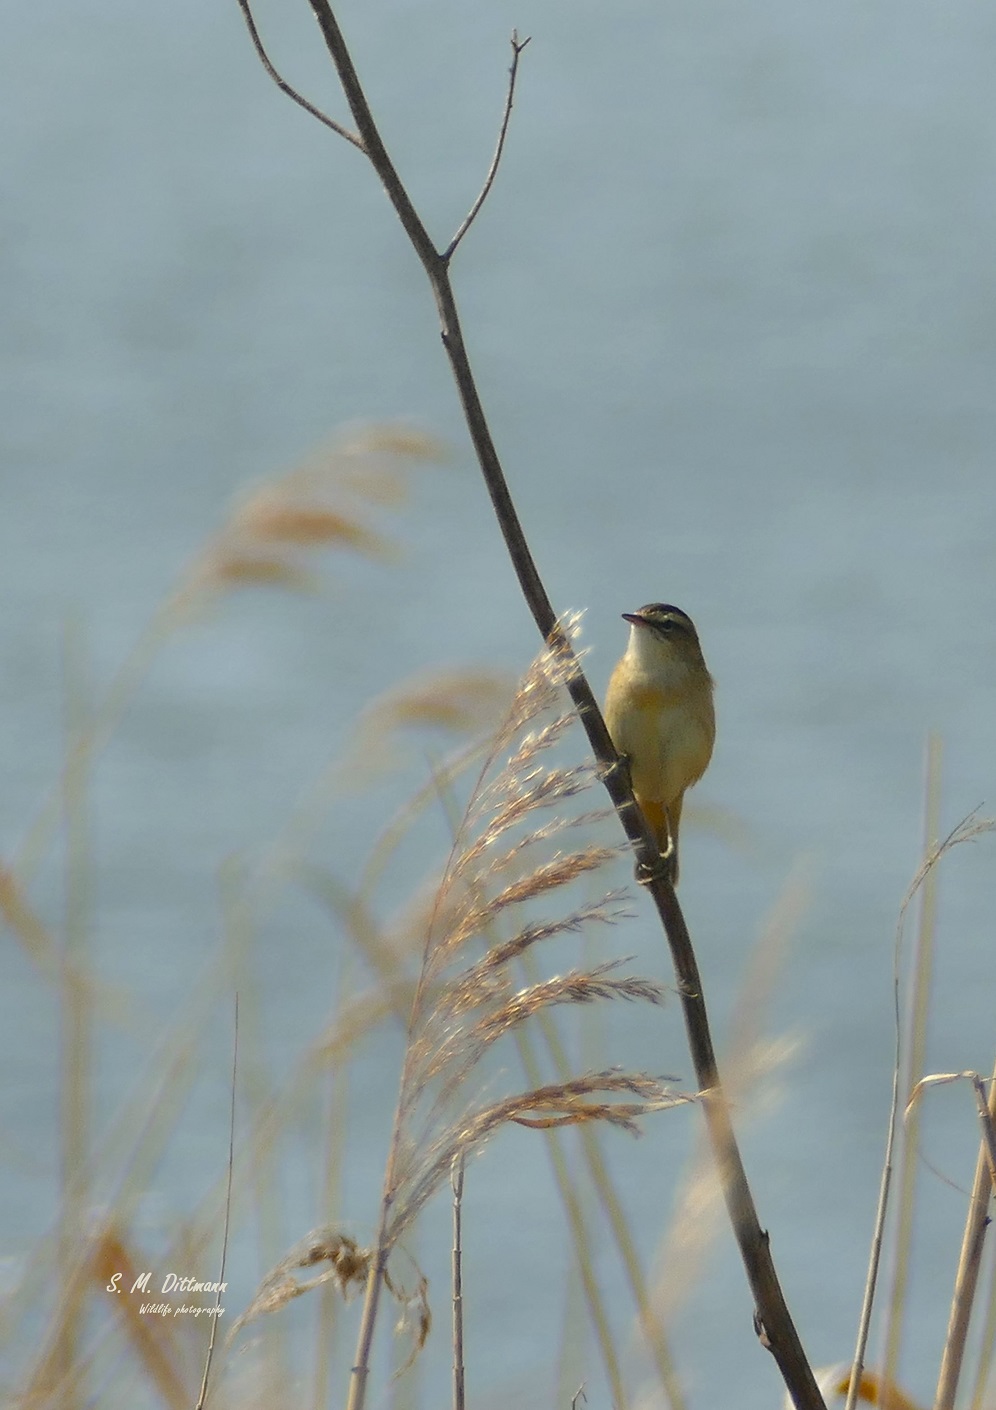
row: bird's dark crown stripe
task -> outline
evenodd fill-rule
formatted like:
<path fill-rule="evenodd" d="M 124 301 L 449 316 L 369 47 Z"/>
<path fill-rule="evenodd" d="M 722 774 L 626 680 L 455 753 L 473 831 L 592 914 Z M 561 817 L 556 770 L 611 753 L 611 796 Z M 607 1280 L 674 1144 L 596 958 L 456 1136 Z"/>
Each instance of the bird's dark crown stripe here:
<path fill-rule="evenodd" d="M 652 603 L 640 608 L 636 615 L 646 620 L 651 627 L 666 624 L 694 633 L 695 629 L 691 619 L 680 609 L 670 604 L 658 603 Z"/>

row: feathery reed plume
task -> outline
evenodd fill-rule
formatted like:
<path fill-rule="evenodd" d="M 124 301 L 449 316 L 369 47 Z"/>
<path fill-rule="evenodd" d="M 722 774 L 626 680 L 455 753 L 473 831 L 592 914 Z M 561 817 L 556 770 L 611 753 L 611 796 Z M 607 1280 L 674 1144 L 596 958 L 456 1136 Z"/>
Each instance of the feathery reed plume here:
<path fill-rule="evenodd" d="M 188 573 L 174 599 L 174 607 L 190 608 L 206 592 L 220 592 L 243 586 L 277 586 L 302 591 L 315 587 L 316 579 L 307 565 L 307 555 L 323 548 L 345 550 L 384 560 L 398 557 L 397 543 L 371 527 L 367 519 L 371 507 L 397 506 L 407 493 L 407 468 L 413 460 L 441 459 L 440 447 L 430 437 L 412 429 L 376 426 L 337 438 L 289 472 L 263 482 L 241 500 Z"/>
<path fill-rule="evenodd" d="M 548 650 L 531 667 L 499 728 L 457 836 L 426 927 L 422 962 L 411 1014 L 394 1137 L 385 1186 L 384 1247 L 389 1248 L 447 1176 L 454 1158 L 467 1154 L 509 1120 L 546 1124 L 602 1119 L 631 1127 L 634 1114 L 674 1101 L 659 1082 L 642 1075 L 599 1073 L 488 1103 L 464 1097 L 470 1075 L 498 1039 L 553 1005 L 613 998 L 659 1002 L 662 990 L 649 981 L 616 974 L 612 963 L 517 987 L 512 966 L 521 954 L 553 936 L 576 932 L 590 922 L 610 923 L 621 915 L 616 894 L 575 906 L 556 919 L 537 920 L 522 908 L 593 874 L 618 855 L 618 848 L 582 843 L 537 861 L 538 847 L 597 815 L 572 812 L 570 806 L 594 780 L 591 766 L 564 767 L 544 756 L 565 737 L 575 718 L 560 694 L 569 664 Z M 596 1097 L 623 1091 L 640 1096 L 643 1106 L 618 1108 Z M 557 815 L 540 823 L 536 814 L 553 811 Z M 576 635 L 577 618 L 567 626 Z"/>

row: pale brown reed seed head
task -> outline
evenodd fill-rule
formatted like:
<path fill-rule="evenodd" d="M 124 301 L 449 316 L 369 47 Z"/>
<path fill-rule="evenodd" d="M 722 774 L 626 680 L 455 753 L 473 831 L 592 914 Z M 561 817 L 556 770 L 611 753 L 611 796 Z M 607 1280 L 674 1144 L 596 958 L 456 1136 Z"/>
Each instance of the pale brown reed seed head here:
<path fill-rule="evenodd" d="M 544 1129 L 601 1120 L 635 1135 L 640 1135 L 639 1119 L 647 1114 L 695 1101 L 695 1096 L 672 1092 L 660 1078 L 640 1073 L 622 1073 L 611 1070 L 586 1074 L 567 1082 L 545 1085 L 506 1098 L 469 1113 L 450 1124 L 424 1154 L 411 1185 L 397 1209 L 390 1230 L 390 1244 L 395 1242 L 447 1177 L 455 1160 L 480 1147 L 501 1126 L 510 1123 Z M 637 1102 L 593 1101 L 593 1096 L 626 1093 L 639 1098 Z"/>
<path fill-rule="evenodd" d="M 678 1101 L 659 1080 L 643 1074 L 600 1073 L 486 1102 L 471 1087 L 471 1079 L 485 1054 L 506 1034 L 555 1006 L 615 998 L 659 1003 L 662 989 L 650 980 L 616 974 L 617 960 L 524 984 L 516 962 L 547 939 L 578 932 L 592 922 L 611 924 L 621 916 L 615 892 L 579 903 L 559 898 L 560 916 L 537 918 L 528 908 L 560 896 L 565 886 L 592 878 L 619 854 L 620 848 L 587 842 L 543 856 L 542 845 L 604 815 L 576 810 L 576 801 L 594 781 L 593 768 L 545 760 L 549 750 L 565 743 L 576 717 L 566 710 L 562 688 L 571 666 L 560 653 L 546 652 L 532 665 L 499 728 L 462 822 L 428 920 L 421 969 L 412 1010 L 387 1191 L 392 1214 L 386 1234 L 388 1248 L 448 1174 L 453 1158 L 467 1154 L 508 1121 L 545 1126 L 601 1119 L 633 1131 L 638 1116 Z M 640 1099 L 634 1102 L 612 1100 L 623 1092 Z M 566 624 L 570 636 L 577 635 L 577 618 Z M 540 812 L 556 814 L 533 826 Z"/>
<path fill-rule="evenodd" d="M 180 585 L 175 597 L 177 607 L 191 608 L 202 594 L 250 586 L 282 587 L 298 591 L 312 590 L 318 582 L 308 567 L 309 557 L 318 550 L 339 549 L 378 559 L 398 557 L 398 543 L 369 525 L 370 509 L 400 504 L 406 496 L 410 469 L 415 461 L 442 458 L 439 445 L 418 431 L 384 425 L 334 440 L 292 470 L 267 480 L 241 499 Z"/>

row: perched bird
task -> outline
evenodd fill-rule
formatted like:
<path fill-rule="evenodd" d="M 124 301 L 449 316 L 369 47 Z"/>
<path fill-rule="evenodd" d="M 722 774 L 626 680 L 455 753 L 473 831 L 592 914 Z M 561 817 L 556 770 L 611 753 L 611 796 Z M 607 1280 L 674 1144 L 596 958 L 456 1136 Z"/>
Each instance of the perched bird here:
<path fill-rule="evenodd" d="M 715 736 L 713 685 L 693 623 L 685 613 L 673 605 L 654 603 L 622 616 L 631 624 L 628 647 L 611 675 L 605 705 L 605 721 L 616 750 L 627 758 L 633 791 L 663 855 L 671 848 L 671 877 L 674 885 L 678 880 L 678 838 L 684 792 L 701 778 L 711 759 Z"/>

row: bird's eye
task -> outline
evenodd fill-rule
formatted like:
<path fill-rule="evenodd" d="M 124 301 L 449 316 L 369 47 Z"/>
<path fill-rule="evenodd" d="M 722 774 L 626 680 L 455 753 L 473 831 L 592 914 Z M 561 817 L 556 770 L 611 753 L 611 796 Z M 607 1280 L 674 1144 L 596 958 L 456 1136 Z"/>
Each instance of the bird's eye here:
<path fill-rule="evenodd" d="M 658 630 L 664 633 L 670 633 L 674 628 L 675 624 L 672 619 L 664 619 L 658 623 Z"/>

